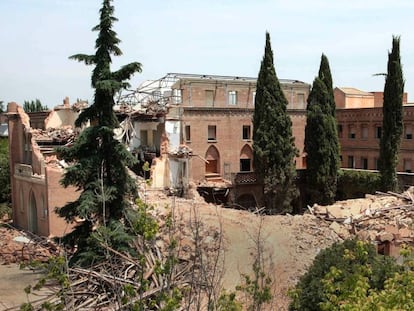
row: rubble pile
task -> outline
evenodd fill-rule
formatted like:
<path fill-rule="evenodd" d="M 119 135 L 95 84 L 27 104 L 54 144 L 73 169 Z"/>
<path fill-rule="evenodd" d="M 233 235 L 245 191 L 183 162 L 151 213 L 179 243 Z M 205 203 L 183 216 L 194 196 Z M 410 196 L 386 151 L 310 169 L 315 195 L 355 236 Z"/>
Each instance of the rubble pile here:
<path fill-rule="evenodd" d="M 412 187 L 400 195 L 392 192 L 384 193 L 379 192 L 375 195 L 368 195 L 364 198 L 343 201 L 339 201 L 332 205 L 326 206 L 315 205 L 309 209 L 312 214 L 321 219 L 331 222 L 330 228 L 342 238 L 345 239 L 355 235 L 362 240 L 368 241 L 378 245 L 388 243 L 397 248 L 403 244 L 414 244 L 414 230 L 413 226 L 414 210 L 414 187 Z M 388 250 L 384 253 L 391 255 L 399 255 Z"/>
<path fill-rule="evenodd" d="M 48 128 L 47 130 L 37 129 L 32 129 L 31 133 L 35 139 L 38 144 L 51 143 L 60 144 L 64 144 L 72 142 L 75 140 L 77 134 L 71 126 L 64 126 L 59 128 Z"/>
<path fill-rule="evenodd" d="M 0 247 L 1 251 L 0 254 L 0 263 L 5 265 L 15 263 L 27 263 L 34 261 L 46 262 L 51 256 L 58 254 L 59 250 L 56 244 L 51 241 L 27 233 L 23 231 L 19 231 L 15 228 L 11 227 L 6 224 L 2 224 L 0 227 Z"/>

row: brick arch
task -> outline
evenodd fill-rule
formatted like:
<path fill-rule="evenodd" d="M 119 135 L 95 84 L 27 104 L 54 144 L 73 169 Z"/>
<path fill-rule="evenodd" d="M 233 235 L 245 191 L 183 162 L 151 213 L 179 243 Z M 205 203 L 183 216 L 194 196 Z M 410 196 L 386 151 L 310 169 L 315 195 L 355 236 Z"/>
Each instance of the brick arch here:
<path fill-rule="evenodd" d="M 240 154 L 240 158 L 243 159 L 252 159 L 253 157 L 253 151 L 250 145 L 249 144 L 245 144 L 241 150 Z"/>
<path fill-rule="evenodd" d="M 240 155 L 240 171 L 252 171 L 253 151 L 250 145 L 246 144 L 245 144 L 241 150 Z"/>
<path fill-rule="evenodd" d="M 220 154 L 218 150 L 215 146 L 211 145 L 207 150 L 205 155 L 205 159 L 209 162 L 205 164 L 205 173 L 208 174 L 214 174 L 212 173 L 219 174 L 220 172 Z"/>

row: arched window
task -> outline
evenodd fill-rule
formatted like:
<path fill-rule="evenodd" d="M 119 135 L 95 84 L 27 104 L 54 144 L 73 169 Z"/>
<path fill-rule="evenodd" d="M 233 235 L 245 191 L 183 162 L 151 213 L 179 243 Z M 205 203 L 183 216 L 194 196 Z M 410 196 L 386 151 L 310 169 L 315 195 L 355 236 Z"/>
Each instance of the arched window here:
<path fill-rule="evenodd" d="M 252 171 L 252 166 L 253 152 L 251 147 L 247 144 L 245 144 L 240 153 L 240 171 L 243 172 L 247 172 Z"/>
<path fill-rule="evenodd" d="M 214 146 L 210 146 L 207 151 L 205 157 L 208 162 L 205 167 L 205 173 L 208 174 L 219 174 L 220 172 L 220 156 L 218 151 L 216 147 Z"/>

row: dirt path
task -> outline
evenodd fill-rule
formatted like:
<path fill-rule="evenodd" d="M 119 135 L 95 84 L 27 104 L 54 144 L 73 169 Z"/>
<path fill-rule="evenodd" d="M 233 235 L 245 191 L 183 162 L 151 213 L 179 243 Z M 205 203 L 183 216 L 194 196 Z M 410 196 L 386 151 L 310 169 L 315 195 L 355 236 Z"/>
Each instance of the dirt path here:
<path fill-rule="evenodd" d="M 24 303 L 35 300 L 37 296 L 29 295 L 29 296 L 24 292 L 24 288 L 29 285 L 33 285 L 39 277 L 39 275 L 29 270 L 21 270 L 17 264 L 12 264 L 8 265 L 0 265 L 0 310 L 7 310 L 8 308 L 17 307 Z"/>

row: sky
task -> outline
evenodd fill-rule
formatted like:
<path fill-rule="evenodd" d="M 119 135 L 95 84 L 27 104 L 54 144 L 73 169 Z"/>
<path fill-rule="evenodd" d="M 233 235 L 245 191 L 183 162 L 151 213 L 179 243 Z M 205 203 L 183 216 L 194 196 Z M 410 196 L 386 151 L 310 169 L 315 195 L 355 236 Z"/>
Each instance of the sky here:
<path fill-rule="evenodd" d="M 318 72 L 321 54 L 325 54 L 329 59 L 334 87 L 354 87 L 364 91 L 384 91 L 384 76 L 374 76 L 378 73 L 386 73 L 388 54 L 391 49 L 393 35 L 400 36 L 401 59 L 405 81 L 405 88 L 409 101 L 414 101 L 414 1 L 406 0 L 236 0 L 114 0 L 116 22 L 113 27 L 121 41 L 119 46 L 123 52 L 122 56 L 113 58 L 112 70 L 117 70 L 120 66 L 136 61 L 142 64 L 143 71 L 131 78 L 131 85 L 135 90 L 142 81 L 158 79 L 169 73 L 183 73 L 257 77 L 264 51 L 266 30 L 270 33 L 277 77 L 285 79 L 295 79 L 311 84 Z M 67 58 L 75 53 L 94 54 L 97 34 L 91 29 L 99 23 L 99 12 L 102 0 L 0 0 L 0 100 L 5 103 L 13 101 L 22 104 L 26 100 L 40 99 L 43 104 L 52 107 L 62 103 L 67 95 L 72 103 L 79 99 L 93 101 L 93 91 L 90 86 L 91 67 Z"/>

